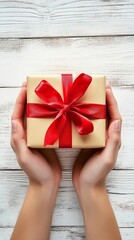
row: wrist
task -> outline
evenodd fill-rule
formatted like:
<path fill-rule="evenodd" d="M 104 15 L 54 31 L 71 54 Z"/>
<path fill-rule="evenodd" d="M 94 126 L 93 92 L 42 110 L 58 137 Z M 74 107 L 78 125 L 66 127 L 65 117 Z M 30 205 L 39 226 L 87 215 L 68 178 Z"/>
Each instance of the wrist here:
<path fill-rule="evenodd" d="M 34 196 L 38 199 L 44 201 L 42 202 L 46 202 L 50 203 L 50 202 L 54 203 L 56 199 L 58 191 L 58 187 L 60 186 L 48 183 L 42 184 L 35 182 L 31 181 L 33 182 L 30 182 L 28 190 Z"/>
<path fill-rule="evenodd" d="M 46 181 L 39 181 L 35 179 L 29 178 L 29 186 L 31 186 L 33 188 L 41 190 L 42 192 L 46 189 L 50 189 L 48 190 L 53 191 L 53 189 L 57 190 L 57 192 L 60 185 L 60 181 L 58 178 L 58 180 L 53 177 L 52 179 L 52 176 L 49 180 L 49 178 L 47 179 L 44 180 Z"/>
<path fill-rule="evenodd" d="M 98 185 L 92 186 L 86 186 L 80 187 L 79 192 L 77 192 L 78 197 L 82 208 L 84 209 L 84 207 L 88 207 L 88 208 L 94 204 L 99 200 L 103 199 L 107 194 L 105 183 L 103 183 Z"/>

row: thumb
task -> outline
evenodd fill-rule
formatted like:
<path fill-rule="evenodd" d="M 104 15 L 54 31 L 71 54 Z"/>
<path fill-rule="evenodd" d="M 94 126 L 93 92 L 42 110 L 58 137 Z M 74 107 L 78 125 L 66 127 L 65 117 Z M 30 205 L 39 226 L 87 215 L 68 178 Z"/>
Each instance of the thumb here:
<path fill-rule="evenodd" d="M 106 143 L 106 147 L 105 150 L 107 154 L 106 154 L 108 158 L 112 160 L 111 158 L 113 158 L 113 160 L 116 160 L 117 155 L 120 147 L 121 145 L 121 120 L 116 120 L 112 122 L 109 127 L 108 132 L 108 138 Z"/>
<path fill-rule="evenodd" d="M 11 135 L 11 141 L 13 145 L 14 150 L 18 152 L 22 151 L 24 150 L 26 146 L 26 142 L 24 136 L 25 135 L 24 130 L 21 123 L 20 122 L 16 120 L 12 120 L 11 124 L 12 128 Z"/>

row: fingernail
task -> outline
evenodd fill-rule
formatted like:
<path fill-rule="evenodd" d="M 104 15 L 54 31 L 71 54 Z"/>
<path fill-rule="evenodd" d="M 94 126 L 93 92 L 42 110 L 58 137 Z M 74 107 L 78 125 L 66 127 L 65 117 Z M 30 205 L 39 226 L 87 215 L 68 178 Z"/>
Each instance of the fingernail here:
<path fill-rule="evenodd" d="M 25 80 L 22 84 L 22 88 L 24 86 L 26 86 L 26 82 Z"/>
<path fill-rule="evenodd" d="M 120 120 L 116 120 L 114 123 L 114 126 L 115 130 L 119 132 L 121 129 L 121 121 Z"/>
<path fill-rule="evenodd" d="M 15 132 L 17 129 L 18 125 L 16 121 L 12 120 L 11 123 L 12 127 L 12 131 Z"/>
<path fill-rule="evenodd" d="M 107 88 L 111 88 L 111 85 L 107 80 L 106 84 Z"/>

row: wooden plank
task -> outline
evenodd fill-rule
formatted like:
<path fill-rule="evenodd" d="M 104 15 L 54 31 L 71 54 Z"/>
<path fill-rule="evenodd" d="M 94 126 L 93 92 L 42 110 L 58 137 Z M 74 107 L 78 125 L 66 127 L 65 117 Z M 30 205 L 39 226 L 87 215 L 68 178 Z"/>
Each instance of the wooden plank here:
<path fill-rule="evenodd" d="M 65 239 L 70 240 L 85 240 L 85 236 L 83 227 L 52 227 L 50 240 L 61 240 Z M 122 236 L 122 240 L 133 240 L 134 232 L 134 228 L 120 228 L 121 236 Z M 10 239 L 11 233 L 12 235 L 13 228 L 0 228 L 0 235 L 2 240 L 6 240 Z"/>
<path fill-rule="evenodd" d="M 107 187 L 108 193 L 113 194 L 134 194 L 134 185 L 133 187 L 134 179 L 134 170 L 112 170 L 107 177 L 106 185 Z M 2 170 L 4 171 L 0 171 L 0 178 L 1 186 L 3 182 L 3 188 L 4 190 L 4 186 L 9 188 L 10 187 L 13 185 L 13 187 L 21 188 L 22 187 L 26 187 L 28 183 L 28 181 L 27 177 L 23 171 L 18 171 Z M 63 173 L 62 180 L 60 186 L 61 190 L 68 192 L 73 191 L 72 176 L 72 175 L 71 171 L 63 171 Z M 17 180 L 19 182 L 14 182 Z M 16 198 L 15 195 L 14 198 Z"/>
<path fill-rule="evenodd" d="M 122 147 L 119 154 L 118 160 L 115 167 L 117 169 L 134 169 L 134 146 L 133 142 L 134 128 L 134 110 L 133 105 L 134 99 L 133 88 L 124 88 L 114 87 L 114 92 L 116 97 L 119 104 L 120 110 L 123 117 L 122 143 Z M 0 169 L 18 169 L 19 167 L 17 163 L 15 155 L 11 149 L 10 144 L 10 118 L 14 103 L 20 89 L 16 88 L 0 88 L 0 100 L 1 98 L 0 105 L 0 160 L 1 158 L 0 165 Z M 78 149 L 61 149 L 57 150 L 63 169 L 71 169 L 74 161 L 79 151 Z"/>
<path fill-rule="evenodd" d="M 134 59 L 134 39 L 133 35 L 128 37 L 101 37 L 71 38 L 60 38 L 32 39 L 0 39 L 0 61 L 1 71 L 0 86 L 20 86 L 23 81 L 25 80 L 27 75 L 49 73 L 76 73 L 85 72 L 91 74 L 101 74 L 106 75 L 108 80 L 114 85 L 121 85 L 119 86 L 132 85 L 133 87 L 134 81 L 133 83 L 134 69 L 133 65 Z"/>
<path fill-rule="evenodd" d="M 133 212 L 134 204 L 134 171 L 129 171 L 113 170 L 109 176 L 108 183 L 107 181 L 107 186 L 109 193 L 110 200 L 112 204 L 114 210 L 120 227 L 134 227 L 134 210 Z M 1 195 L 0 202 L 0 217 L 1 215 L 0 223 L 0 227 L 13 227 L 15 223 L 18 213 L 23 201 L 26 191 L 28 183 L 28 180 L 25 174 L 21 171 L 0 171 L 0 197 Z M 56 203 L 53 220 L 53 226 L 83 226 L 83 219 L 81 211 L 78 202 L 77 198 L 72 186 L 72 182 L 70 179 L 70 172 L 67 178 L 66 174 L 68 173 L 63 173 L 63 180 L 61 185 Z M 124 179 L 124 175 L 126 176 Z"/>
<path fill-rule="evenodd" d="M 133 26 L 134 16 L 134 4 L 133 0 L 112 1 L 74 0 L 76 1 L 66 0 L 57 0 L 47 1 L 37 0 L 21 1 L 15 2 L 17 1 L 0 1 L 0 36 L 9 38 L 10 37 L 35 37 L 58 36 L 75 36 L 108 35 L 114 35 L 133 34 L 134 32 Z"/>

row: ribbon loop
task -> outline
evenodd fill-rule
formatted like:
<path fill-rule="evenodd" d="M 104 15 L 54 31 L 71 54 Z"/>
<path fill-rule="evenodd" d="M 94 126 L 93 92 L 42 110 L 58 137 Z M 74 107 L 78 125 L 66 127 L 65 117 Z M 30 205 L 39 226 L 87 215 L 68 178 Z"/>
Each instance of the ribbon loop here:
<path fill-rule="evenodd" d="M 35 92 L 38 96 L 40 98 L 45 102 L 50 103 L 56 103 L 54 102 L 61 104 L 63 103 L 63 101 L 60 94 L 52 87 L 50 83 L 45 80 L 42 80 L 38 86 L 36 87 Z"/>
<path fill-rule="evenodd" d="M 72 85 L 69 92 L 67 99 L 67 103 L 74 103 L 80 99 L 84 94 L 89 86 L 92 80 L 92 78 L 90 76 L 83 73 L 81 73 L 75 80 Z"/>

